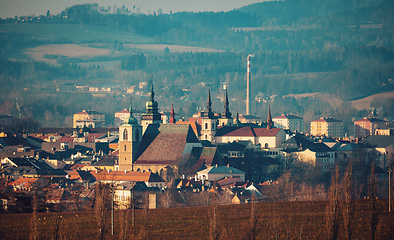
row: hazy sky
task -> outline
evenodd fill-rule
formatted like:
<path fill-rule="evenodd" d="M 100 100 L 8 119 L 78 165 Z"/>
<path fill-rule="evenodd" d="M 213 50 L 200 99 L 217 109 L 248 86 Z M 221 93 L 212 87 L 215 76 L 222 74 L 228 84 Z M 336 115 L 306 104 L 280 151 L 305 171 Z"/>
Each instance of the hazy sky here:
<path fill-rule="evenodd" d="M 78 4 L 87 3 L 97 3 L 101 6 L 116 6 L 121 7 L 124 5 L 131 10 L 134 5 L 141 8 L 141 12 L 147 13 L 149 9 L 152 13 L 160 8 L 162 9 L 164 13 L 184 11 L 226 11 L 243 6 L 258 2 L 262 2 L 265 0 L 0 0 L 0 17 L 2 18 L 18 16 L 34 15 L 45 15 L 48 9 L 53 14 L 59 13 L 67 7 Z"/>

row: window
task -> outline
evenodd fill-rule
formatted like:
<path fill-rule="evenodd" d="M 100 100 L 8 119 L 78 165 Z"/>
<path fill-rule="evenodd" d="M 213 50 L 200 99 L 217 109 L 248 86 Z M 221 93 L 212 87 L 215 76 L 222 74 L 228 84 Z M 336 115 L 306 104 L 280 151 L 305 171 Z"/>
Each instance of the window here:
<path fill-rule="evenodd" d="M 205 129 L 208 129 L 208 123 L 205 123 Z"/>
<path fill-rule="evenodd" d="M 126 129 L 124 129 L 123 136 L 123 140 L 126 141 L 127 141 L 128 137 L 128 134 Z"/>
<path fill-rule="evenodd" d="M 124 146 L 124 150 L 125 152 L 127 148 L 125 144 Z"/>

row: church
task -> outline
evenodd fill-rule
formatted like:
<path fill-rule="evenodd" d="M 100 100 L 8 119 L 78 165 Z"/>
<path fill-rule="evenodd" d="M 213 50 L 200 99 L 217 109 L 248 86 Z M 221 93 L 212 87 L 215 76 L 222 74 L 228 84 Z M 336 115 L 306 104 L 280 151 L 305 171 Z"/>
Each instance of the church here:
<path fill-rule="evenodd" d="M 115 166 L 115 170 L 126 171 L 147 171 L 157 173 L 164 178 L 171 175 L 187 174 L 190 169 L 200 170 L 208 166 L 219 164 L 219 160 L 217 151 L 210 151 L 212 155 L 209 162 L 205 161 L 206 155 L 202 159 L 203 147 L 192 128 L 189 124 L 175 124 L 173 109 L 172 108 L 171 115 L 170 124 L 161 124 L 161 117 L 158 111 L 158 104 L 154 99 L 153 82 L 151 83 L 150 99 L 146 104 L 146 113 L 142 115 L 141 124 L 140 126 L 137 121 L 132 115 L 132 107 L 130 102 L 130 115 L 119 128 L 119 157 L 118 166 Z"/>

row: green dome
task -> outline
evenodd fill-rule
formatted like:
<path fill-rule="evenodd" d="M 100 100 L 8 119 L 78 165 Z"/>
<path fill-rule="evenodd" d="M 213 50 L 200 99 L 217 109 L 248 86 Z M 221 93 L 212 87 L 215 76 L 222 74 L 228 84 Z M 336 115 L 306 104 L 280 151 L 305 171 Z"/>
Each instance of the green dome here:
<path fill-rule="evenodd" d="M 132 115 L 130 117 L 126 118 L 124 124 L 135 125 L 133 124 L 138 124 L 137 118 L 136 120 Z"/>

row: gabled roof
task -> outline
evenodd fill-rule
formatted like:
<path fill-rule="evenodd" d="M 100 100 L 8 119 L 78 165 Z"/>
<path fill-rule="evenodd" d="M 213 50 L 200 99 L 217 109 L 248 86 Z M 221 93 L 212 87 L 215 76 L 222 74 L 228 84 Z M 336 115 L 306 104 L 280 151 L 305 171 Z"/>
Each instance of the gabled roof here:
<path fill-rule="evenodd" d="M 368 147 L 379 148 L 385 148 L 394 143 L 394 136 L 390 136 L 374 135 L 370 135 L 361 141 L 360 144 L 362 144 Z"/>
<path fill-rule="evenodd" d="M 200 159 L 204 159 L 205 163 L 205 165 L 207 165 L 211 166 L 213 164 L 218 164 L 218 162 L 217 147 L 205 147 L 204 149 L 203 147 L 200 157 Z"/>
<path fill-rule="evenodd" d="M 240 180 L 240 177 L 227 177 L 229 178 L 225 178 L 217 181 L 218 184 L 223 188 L 229 186 L 235 186 L 235 183 L 245 183 L 245 182 Z"/>
<path fill-rule="evenodd" d="M 313 152 L 332 152 L 333 150 L 323 143 L 314 143 L 306 147 L 308 149 Z"/>
<path fill-rule="evenodd" d="M 277 135 L 281 129 L 282 128 L 274 128 L 270 129 L 262 128 L 255 128 L 253 129 L 256 135 L 256 136 L 261 137 L 272 137 Z"/>
<path fill-rule="evenodd" d="M 192 129 L 189 125 L 165 124 L 167 125 L 161 125 L 156 131 L 152 131 L 152 134 L 150 133 L 145 137 L 146 134 L 144 134 L 139 151 L 142 152 L 134 164 L 176 164 L 183 157 L 182 155 L 185 148 L 186 143 L 199 143 L 199 141 L 194 133 Z M 152 139 L 153 137 L 153 141 L 149 142 L 147 138 Z M 147 130 L 150 128 L 148 126 Z M 158 134 L 155 136 L 153 135 Z"/>

